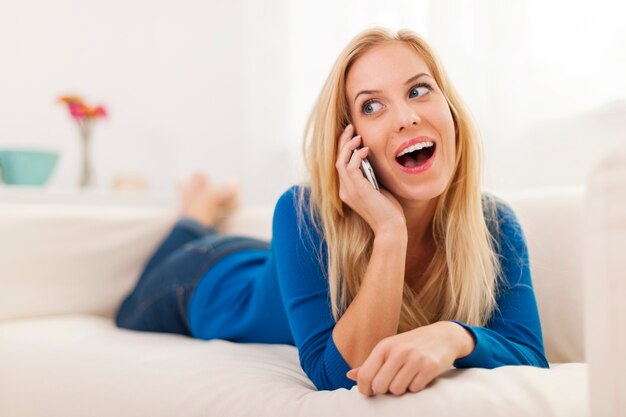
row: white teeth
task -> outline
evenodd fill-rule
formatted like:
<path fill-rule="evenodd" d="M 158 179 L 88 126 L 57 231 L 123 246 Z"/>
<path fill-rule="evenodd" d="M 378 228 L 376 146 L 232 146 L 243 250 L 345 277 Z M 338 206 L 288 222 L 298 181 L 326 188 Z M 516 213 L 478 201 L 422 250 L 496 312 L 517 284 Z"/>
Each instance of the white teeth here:
<path fill-rule="evenodd" d="M 433 142 L 421 142 L 410 146 L 397 155 L 397 157 L 399 157 L 405 154 L 419 150 L 425 148 L 430 147 L 434 145 Z"/>

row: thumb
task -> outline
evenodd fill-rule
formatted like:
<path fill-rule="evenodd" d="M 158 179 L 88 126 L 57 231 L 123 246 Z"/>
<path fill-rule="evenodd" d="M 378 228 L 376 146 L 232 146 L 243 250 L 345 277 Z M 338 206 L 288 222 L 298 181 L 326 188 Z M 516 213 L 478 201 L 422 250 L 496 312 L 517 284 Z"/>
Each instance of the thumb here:
<path fill-rule="evenodd" d="M 358 377 L 358 374 L 360 367 L 359 367 L 349 370 L 346 375 L 348 379 L 350 379 L 354 381 L 356 381 Z"/>

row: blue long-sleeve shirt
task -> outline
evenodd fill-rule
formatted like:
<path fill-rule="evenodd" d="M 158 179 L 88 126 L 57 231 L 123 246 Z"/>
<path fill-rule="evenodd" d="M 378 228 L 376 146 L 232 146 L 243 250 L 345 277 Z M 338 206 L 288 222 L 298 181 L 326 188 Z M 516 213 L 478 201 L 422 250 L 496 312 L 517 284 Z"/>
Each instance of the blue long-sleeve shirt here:
<path fill-rule="evenodd" d="M 190 326 L 193 336 L 204 339 L 223 339 L 240 342 L 293 344 L 298 348 L 301 366 L 318 389 L 327 390 L 352 387 L 355 383 L 346 377 L 349 367 L 333 341 L 332 332 L 335 325 L 328 297 L 329 287 L 325 272 L 327 253 L 323 237 L 316 231 L 306 209 L 298 214 L 298 187 L 291 187 L 277 202 L 274 215 L 270 250 L 245 250 L 231 254 L 216 263 L 204 276 L 193 294 L 189 309 Z M 544 353 L 539 317 L 531 281 L 527 250 L 522 230 L 512 209 L 502 201 L 497 200 L 497 219 L 488 219 L 488 223 L 498 243 L 498 252 L 501 262 L 502 278 L 499 282 L 497 297 L 498 308 L 485 327 L 472 326 L 456 321 L 471 333 L 476 343 L 472 354 L 454 362 L 455 367 L 472 367 L 493 368 L 505 365 L 530 365 L 544 367 L 548 366 Z M 495 223 L 499 225 L 497 235 L 494 227 Z"/>

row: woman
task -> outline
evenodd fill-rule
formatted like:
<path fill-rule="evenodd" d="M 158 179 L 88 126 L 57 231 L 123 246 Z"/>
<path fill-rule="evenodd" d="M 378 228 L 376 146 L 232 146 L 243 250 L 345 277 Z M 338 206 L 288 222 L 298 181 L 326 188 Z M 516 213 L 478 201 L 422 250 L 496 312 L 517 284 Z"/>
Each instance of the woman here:
<path fill-rule="evenodd" d="M 248 238 L 221 236 L 214 228 L 217 214 L 234 200 L 233 190 L 209 186 L 204 176 L 196 176 L 183 191 L 183 217 L 148 264 L 134 291 L 125 299 L 117 318 L 119 326 L 140 330 L 175 332 L 203 339 L 219 338 L 240 342 L 285 343 L 297 345 L 302 367 L 318 389 L 350 388 L 356 382 L 362 394 L 419 392 L 451 366 L 492 368 L 505 365 L 547 366 L 524 238 L 514 213 L 505 203 L 480 191 L 480 145 L 466 110 L 427 43 L 408 30 L 393 34 L 374 28 L 358 35 L 339 56 L 322 90 L 308 124 L 305 145 L 311 184 L 287 190 L 275 207 L 272 244 Z M 371 162 L 381 188 L 376 190 L 359 169 L 366 156 Z"/>

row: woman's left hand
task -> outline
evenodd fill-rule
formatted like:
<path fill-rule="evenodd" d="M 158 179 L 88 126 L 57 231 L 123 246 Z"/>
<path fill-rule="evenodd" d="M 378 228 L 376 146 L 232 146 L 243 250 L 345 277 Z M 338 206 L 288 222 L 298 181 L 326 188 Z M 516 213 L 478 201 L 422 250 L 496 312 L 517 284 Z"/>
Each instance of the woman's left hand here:
<path fill-rule="evenodd" d="M 347 376 L 357 382 L 359 391 L 366 396 L 388 393 L 396 395 L 401 395 L 408 391 L 413 392 L 421 391 L 432 381 L 442 373 L 452 367 L 455 360 L 470 354 L 474 348 L 474 339 L 462 326 L 450 321 L 439 322 L 386 338 L 379 342 L 362 365 L 349 371 Z"/>

